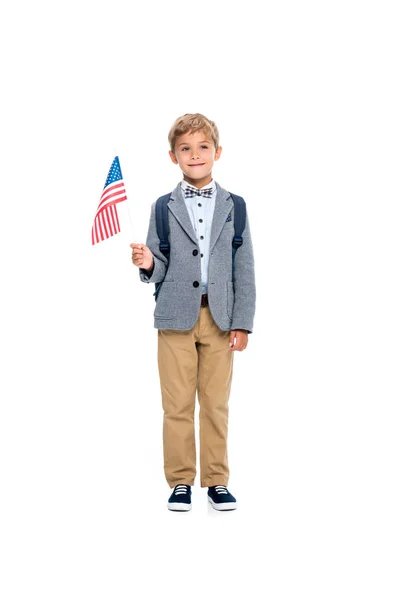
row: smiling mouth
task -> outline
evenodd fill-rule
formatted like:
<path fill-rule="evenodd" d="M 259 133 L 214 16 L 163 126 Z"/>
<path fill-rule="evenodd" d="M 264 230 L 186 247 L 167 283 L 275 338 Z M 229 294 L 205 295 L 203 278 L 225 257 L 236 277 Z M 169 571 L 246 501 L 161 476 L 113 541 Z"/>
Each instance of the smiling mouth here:
<path fill-rule="evenodd" d="M 196 164 L 188 165 L 192 167 L 198 166 L 202 166 L 206 163 L 201 163 L 203 164 Z"/>

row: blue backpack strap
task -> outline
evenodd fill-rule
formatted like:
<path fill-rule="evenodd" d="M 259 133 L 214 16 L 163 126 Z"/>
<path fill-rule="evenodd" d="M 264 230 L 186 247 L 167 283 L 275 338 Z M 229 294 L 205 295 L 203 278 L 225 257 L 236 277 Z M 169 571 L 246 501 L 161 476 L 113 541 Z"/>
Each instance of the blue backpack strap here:
<path fill-rule="evenodd" d="M 170 193 L 158 198 L 156 202 L 155 217 L 156 215 L 156 224 L 157 234 L 160 240 L 159 248 L 161 253 L 165 255 L 168 261 L 169 260 L 170 250 L 169 235 L 168 204 L 171 194 Z M 162 282 L 155 283 L 155 290 L 154 295 L 156 301 Z"/>
<path fill-rule="evenodd" d="M 234 281 L 234 260 L 235 254 L 238 248 L 242 245 L 243 241 L 242 234 L 245 227 L 246 219 L 246 205 L 245 200 L 241 197 L 230 192 L 230 194 L 234 202 L 234 236 L 232 242 L 232 281 Z"/>

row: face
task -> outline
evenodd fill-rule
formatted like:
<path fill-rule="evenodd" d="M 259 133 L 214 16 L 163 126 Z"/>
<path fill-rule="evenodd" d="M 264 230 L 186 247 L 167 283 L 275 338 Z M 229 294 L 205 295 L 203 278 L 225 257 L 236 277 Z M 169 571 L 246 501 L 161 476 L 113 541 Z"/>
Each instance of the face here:
<path fill-rule="evenodd" d="M 179 165 L 182 171 L 184 180 L 193 185 L 199 188 L 209 183 L 212 179 L 212 169 L 214 161 L 218 160 L 222 151 L 221 145 L 216 149 L 213 142 L 203 130 L 189 132 L 178 137 L 175 144 L 175 152 L 169 151 L 172 162 Z"/>

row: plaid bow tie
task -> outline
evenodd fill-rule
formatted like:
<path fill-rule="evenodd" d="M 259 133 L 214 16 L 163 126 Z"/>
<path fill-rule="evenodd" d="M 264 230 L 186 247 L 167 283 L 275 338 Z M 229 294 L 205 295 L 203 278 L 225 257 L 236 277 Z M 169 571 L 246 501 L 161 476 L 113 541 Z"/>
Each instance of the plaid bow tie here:
<path fill-rule="evenodd" d="M 200 190 L 192 186 L 186 186 L 184 190 L 185 199 L 186 198 L 197 196 L 204 196 L 210 198 L 211 198 L 213 192 L 213 188 L 212 187 L 203 189 Z"/>

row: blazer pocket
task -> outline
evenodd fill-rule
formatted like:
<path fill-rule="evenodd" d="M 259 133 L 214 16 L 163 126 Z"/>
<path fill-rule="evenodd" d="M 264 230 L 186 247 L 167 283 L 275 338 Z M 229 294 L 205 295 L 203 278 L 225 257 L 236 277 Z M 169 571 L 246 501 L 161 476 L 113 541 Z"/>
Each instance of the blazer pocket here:
<path fill-rule="evenodd" d="M 176 317 L 177 309 L 177 286 L 176 282 L 171 282 L 163 281 L 161 286 L 157 297 L 156 306 L 154 310 L 154 317 L 162 319 L 172 319 Z"/>
<path fill-rule="evenodd" d="M 234 295 L 234 285 L 232 281 L 228 281 L 227 283 L 226 281 L 227 293 L 227 304 L 226 306 L 227 312 L 229 319 L 232 319 L 233 315 Z"/>

